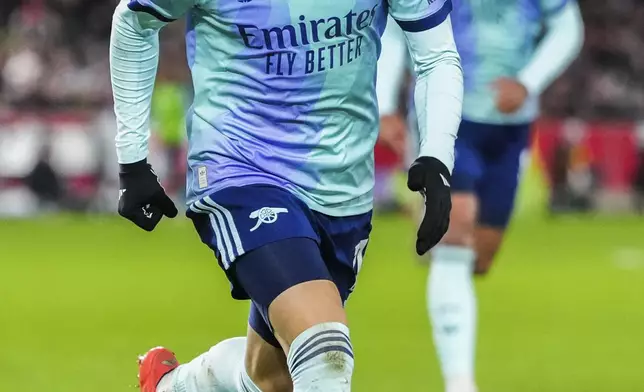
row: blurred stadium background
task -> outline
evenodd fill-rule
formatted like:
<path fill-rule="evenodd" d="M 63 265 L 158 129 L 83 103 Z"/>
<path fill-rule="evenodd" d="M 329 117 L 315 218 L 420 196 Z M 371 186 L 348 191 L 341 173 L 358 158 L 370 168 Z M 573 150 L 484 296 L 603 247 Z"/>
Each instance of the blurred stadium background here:
<path fill-rule="evenodd" d="M 114 215 L 117 191 L 114 129 L 107 59 L 110 18 L 115 1 L 48 0 L 2 0 L 0 7 L 0 391 L 124 391 L 136 388 L 135 355 L 159 343 L 175 349 L 183 361 L 191 358 L 223 338 L 244 333 L 247 305 L 229 300 L 228 287 L 209 251 L 200 244 L 187 219 L 164 222 L 154 234 L 143 233 Z M 543 97 L 543 118 L 535 128 L 532 152 L 527 154 L 518 212 L 492 276 L 478 283 L 482 324 L 477 362 L 482 392 L 573 392 L 644 391 L 644 189 L 644 4 L 639 0 L 579 0 L 586 24 L 586 45 L 578 61 Z M 402 189 L 399 160 L 382 146 L 378 150 L 378 217 L 359 287 L 349 306 L 358 362 L 355 391 L 439 391 L 440 379 L 423 302 L 427 266 L 413 256 L 414 219 L 404 212 L 410 195 Z M 190 95 L 183 58 L 183 28 L 179 22 L 162 33 L 162 57 L 154 106 L 155 139 L 151 158 L 178 201 L 182 198 L 183 164 L 182 110 Z"/>

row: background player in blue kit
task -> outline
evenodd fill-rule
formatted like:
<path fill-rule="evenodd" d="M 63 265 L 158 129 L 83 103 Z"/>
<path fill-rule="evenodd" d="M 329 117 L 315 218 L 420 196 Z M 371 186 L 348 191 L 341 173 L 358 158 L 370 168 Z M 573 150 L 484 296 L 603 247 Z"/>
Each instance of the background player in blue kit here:
<path fill-rule="evenodd" d="M 252 300 L 247 337 L 224 341 L 188 364 L 179 366 L 173 353 L 163 348 L 151 349 L 140 361 L 140 384 L 143 392 L 250 391 L 350 391 L 354 359 L 344 304 L 354 287 L 370 234 L 374 172 L 373 149 L 377 138 L 379 117 L 375 88 L 380 39 L 389 13 L 405 32 L 418 75 L 416 97 L 420 136 L 418 157 L 408 173 L 408 188 L 423 194 L 427 212 L 419 230 L 416 248 L 421 255 L 438 243 L 447 230 L 451 205 L 449 189 L 455 140 L 462 109 L 462 74 L 449 19 L 451 0 L 361 0 L 339 1 L 281 0 L 134 0 L 121 2 L 115 11 L 111 41 L 111 73 L 118 127 L 116 145 L 121 171 L 119 213 L 147 231 L 153 230 L 163 216 L 173 217 L 178 213 L 146 161 L 150 104 L 158 56 L 158 30 L 168 22 L 188 14 L 187 51 L 194 84 L 194 102 L 186 117 L 189 142 L 187 192 L 190 216 L 203 242 L 213 250 L 230 281 L 233 298 Z"/>
<path fill-rule="evenodd" d="M 440 245 L 432 251 L 431 273 L 428 284 L 428 308 L 433 326 L 434 339 L 448 392 L 475 392 L 474 363 L 476 327 L 476 301 L 471 272 L 481 275 L 487 273 L 499 248 L 512 212 L 518 180 L 521 153 L 528 147 L 531 125 L 538 113 L 539 95 L 577 56 L 583 41 L 583 25 L 577 4 L 567 0 L 458 0 L 454 2 L 453 21 L 454 34 L 463 65 L 465 89 L 463 116 L 456 144 L 456 161 L 451 184 L 453 205 L 450 228 Z M 405 48 L 402 34 L 391 25 L 383 38 L 383 53 L 378 72 L 386 78 L 379 78 L 378 92 L 381 99 L 382 131 L 384 139 L 395 140 L 402 127 L 395 114 L 404 65 Z M 546 33 L 537 44 L 543 23 Z"/>

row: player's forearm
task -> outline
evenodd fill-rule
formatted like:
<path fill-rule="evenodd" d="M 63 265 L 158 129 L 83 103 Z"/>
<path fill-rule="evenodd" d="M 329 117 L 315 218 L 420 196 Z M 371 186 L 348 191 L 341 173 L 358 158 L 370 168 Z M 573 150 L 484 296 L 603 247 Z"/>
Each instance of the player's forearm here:
<path fill-rule="evenodd" d="M 146 159 L 148 152 L 148 141 L 150 133 L 149 121 L 152 95 L 157 70 L 159 50 L 158 37 L 158 29 L 152 28 L 145 29 L 141 26 L 138 15 L 127 7 L 125 3 L 121 2 L 115 12 L 113 19 L 110 46 L 110 66 L 115 112 L 117 120 L 117 134 L 115 139 L 118 159 L 119 163 L 131 163 Z"/>
<path fill-rule="evenodd" d="M 433 29 L 422 32 L 414 33 L 407 32 L 406 36 L 418 76 L 415 89 L 415 104 L 418 118 L 420 142 L 420 156 L 429 156 L 437 158 L 446 165 L 451 173 L 454 163 L 454 145 L 461 119 L 463 95 L 463 76 L 459 57 L 453 37 L 451 22 L 449 18 Z"/>
<path fill-rule="evenodd" d="M 547 21 L 547 32 L 530 61 L 519 74 L 518 79 L 526 88 L 531 95 L 539 95 L 559 76 L 564 72 L 580 52 L 584 39 L 584 30 L 583 21 L 577 3 L 570 0 L 565 7 L 554 15 L 550 16 Z"/>
<path fill-rule="evenodd" d="M 402 31 L 394 22 L 390 20 L 381 40 L 382 48 L 378 64 L 376 88 L 379 106 L 380 116 L 390 115 L 396 112 L 398 108 L 398 101 L 404 77 L 406 58 L 407 60 L 407 49 Z"/>

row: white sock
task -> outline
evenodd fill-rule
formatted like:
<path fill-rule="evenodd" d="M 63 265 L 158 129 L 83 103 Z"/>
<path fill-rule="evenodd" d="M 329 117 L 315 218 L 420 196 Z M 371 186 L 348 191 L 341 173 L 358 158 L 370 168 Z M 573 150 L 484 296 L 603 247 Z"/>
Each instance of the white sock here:
<path fill-rule="evenodd" d="M 429 313 L 433 329 L 434 340 L 448 392 L 475 392 L 474 367 L 477 307 L 475 292 L 473 284 L 473 271 L 475 260 L 475 254 L 473 250 L 466 247 L 439 245 L 432 252 L 432 259 L 431 270 L 427 292 L 428 297 L 427 301 Z"/>
<path fill-rule="evenodd" d="M 194 359 L 189 363 L 181 365 L 162 379 L 157 387 L 157 392 L 261 392 L 254 384 L 245 370 L 244 359 L 246 347 L 246 337 L 239 337 L 222 341 L 207 352 Z"/>
<path fill-rule="evenodd" d="M 308 392 L 313 391 L 336 392 L 349 392 L 351 388 L 351 382 L 354 364 L 353 352 L 350 340 L 348 327 L 340 323 L 330 322 L 316 325 L 301 333 L 291 344 L 287 360 L 294 387 L 293 392 Z"/>

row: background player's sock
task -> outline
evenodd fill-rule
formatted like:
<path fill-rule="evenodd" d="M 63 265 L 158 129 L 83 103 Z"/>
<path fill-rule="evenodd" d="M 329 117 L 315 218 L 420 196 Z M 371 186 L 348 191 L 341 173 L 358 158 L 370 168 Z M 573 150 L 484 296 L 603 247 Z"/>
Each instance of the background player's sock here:
<path fill-rule="evenodd" d="M 457 246 L 439 245 L 432 252 L 431 272 L 428 284 L 427 295 L 428 308 L 433 329 L 434 340 L 448 392 L 472 392 L 476 390 L 474 379 L 474 364 L 476 329 L 476 315 L 477 309 L 475 293 L 473 283 L 473 270 L 475 259 L 475 253 L 471 248 Z"/>
<path fill-rule="evenodd" d="M 332 392 L 349 392 L 351 388 L 351 381 L 354 364 L 353 350 L 350 340 L 348 327 L 340 323 L 330 322 L 316 325 L 301 333 L 291 344 L 287 360 L 294 387 L 293 392 L 317 391 Z"/>
<path fill-rule="evenodd" d="M 445 388 L 446 392 L 478 392 L 477 386 L 474 381 L 471 377 L 464 377 L 460 378 L 452 378 L 446 381 L 446 385 Z"/>
<path fill-rule="evenodd" d="M 157 392 L 261 392 L 250 379 L 245 371 L 244 359 L 246 344 L 246 337 L 239 337 L 222 341 L 207 352 L 194 359 L 189 363 L 181 365 L 162 379 L 157 388 Z"/>

